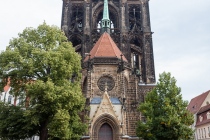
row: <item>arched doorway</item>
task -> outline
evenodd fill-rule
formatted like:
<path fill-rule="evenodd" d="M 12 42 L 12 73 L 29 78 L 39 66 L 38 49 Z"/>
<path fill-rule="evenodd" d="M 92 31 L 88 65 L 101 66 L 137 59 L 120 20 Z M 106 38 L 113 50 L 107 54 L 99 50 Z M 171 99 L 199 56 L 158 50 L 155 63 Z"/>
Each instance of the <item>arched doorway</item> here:
<path fill-rule="evenodd" d="M 104 127 L 106 128 L 106 127 L 108 128 L 109 126 L 109 131 L 107 132 L 111 132 L 112 138 L 110 140 L 119 140 L 120 138 L 119 130 L 120 128 L 117 120 L 111 115 L 107 114 L 105 114 L 101 115 L 97 120 L 96 119 L 94 124 L 93 122 L 92 131 L 92 136 L 91 134 L 92 140 L 108 140 L 110 139 L 100 139 L 99 137 L 100 129 Z M 103 132 L 103 130 L 100 131 Z"/>
<path fill-rule="evenodd" d="M 113 140 L 113 133 L 112 129 L 110 125 L 106 123 L 104 123 L 99 130 L 98 136 L 99 134 L 98 139 L 99 140 Z"/>

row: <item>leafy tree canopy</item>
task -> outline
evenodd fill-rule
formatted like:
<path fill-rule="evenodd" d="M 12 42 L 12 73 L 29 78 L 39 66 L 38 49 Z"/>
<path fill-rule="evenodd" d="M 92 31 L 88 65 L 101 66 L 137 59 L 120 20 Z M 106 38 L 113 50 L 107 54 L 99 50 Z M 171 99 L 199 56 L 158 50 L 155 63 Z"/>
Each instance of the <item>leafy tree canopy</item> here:
<path fill-rule="evenodd" d="M 180 88 L 176 86 L 176 80 L 173 76 L 172 78 L 170 73 L 165 73 L 160 74 L 159 80 L 156 86 L 151 92 L 147 93 L 147 95 L 144 103 L 140 104 L 139 109 L 142 113 L 146 120 L 147 121 L 140 121 L 138 122 L 137 131 L 137 135 L 145 140 L 188 140 L 192 138 L 193 131 L 189 127 L 193 122 L 193 117 L 191 113 L 186 109 L 188 102 L 187 101 L 183 101 Z"/>
<path fill-rule="evenodd" d="M 78 139 L 85 130 L 85 125 L 81 123 L 81 121 L 78 115 L 82 110 L 84 106 L 84 99 L 82 95 L 80 84 L 81 76 L 81 59 L 80 55 L 76 53 L 72 45 L 67 39 L 63 32 L 59 28 L 54 26 L 50 26 L 44 23 L 36 29 L 32 28 L 27 28 L 15 38 L 11 40 L 5 51 L 1 52 L 0 57 L 0 73 L 1 85 L 5 85 L 8 81 L 6 79 L 10 78 L 10 84 L 12 88 L 12 93 L 14 97 L 25 97 L 26 100 L 24 106 L 25 110 L 21 110 L 22 114 L 18 111 L 12 111 L 17 120 L 18 118 L 25 128 L 33 128 L 34 135 L 39 135 L 41 140 L 44 140 L 48 138 L 53 139 Z M 11 123 L 10 120 L 4 120 L 2 118 L 0 123 Z M 0 134 L 2 137 L 4 128 L 0 126 Z M 19 128 L 14 126 L 17 133 Z M 4 103 L 2 106 L 8 108 Z M 21 114 L 24 121 L 20 119 Z M 9 108 L 16 108 L 13 105 Z M 0 119 L 4 116 L 0 115 Z"/>
<path fill-rule="evenodd" d="M 27 124 L 27 120 L 26 116 L 22 115 L 24 114 L 24 110 L 19 106 L 16 106 L 5 104 L 2 102 L 0 102 L 0 138 L 3 140 L 6 138 L 7 139 L 13 140 L 18 139 L 23 139 L 27 137 L 30 137 L 34 135 L 36 129 L 34 129 L 35 126 L 30 125 L 32 126 L 28 127 Z M 33 129 L 31 128 L 33 127 Z"/>

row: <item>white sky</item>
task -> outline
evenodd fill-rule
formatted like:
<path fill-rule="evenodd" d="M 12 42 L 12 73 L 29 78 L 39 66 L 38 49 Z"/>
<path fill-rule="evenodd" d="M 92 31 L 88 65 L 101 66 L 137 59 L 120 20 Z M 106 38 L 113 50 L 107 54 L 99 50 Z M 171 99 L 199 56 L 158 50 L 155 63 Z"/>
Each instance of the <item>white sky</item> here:
<path fill-rule="evenodd" d="M 164 71 L 169 72 L 177 79 L 177 85 L 182 88 L 183 99 L 190 101 L 190 99 L 206 91 L 210 90 L 210 17 L 210 0 L 150 0 L 150 14 L 152 31 L 154 32 L 153 37 L 153 44 L 155 63 L 156 77 L 158 81 L 158 75 Z M 56 25 L 60 28 L 61 22 L 62 0 L 35 0 L 0 0 L 0 50 L 4 50 L 9 43 L 9 40 L 15 37 L 27 27 L 36 27 L 46 21 L 47 24 L 52 25 Z"/>

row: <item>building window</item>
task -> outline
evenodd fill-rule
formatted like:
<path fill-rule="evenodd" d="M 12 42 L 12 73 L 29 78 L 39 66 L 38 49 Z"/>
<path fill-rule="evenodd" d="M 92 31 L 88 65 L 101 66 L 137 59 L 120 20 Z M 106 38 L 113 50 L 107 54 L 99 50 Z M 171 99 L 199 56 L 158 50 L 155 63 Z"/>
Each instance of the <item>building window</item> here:
<path fill-rule="evenodd" d="M 207 112 L 206 117 L 207 115 L 207 119 L 210 119 L 210 112 Z"/>
<path fill-rule="evenodd" d="M 198 139 L 201 139 L 201 136 L 200 129 L 198 129 Z"/>
<path fill-rule="evenodd" d="M 210 136 L 210 127 L 208 125 L 208 133 L 207 134 L 209 138 Z"/>
<path fill-rule="evenodd" d="M 203 118 L 204 117 L 200 116 L 199 117 L 200 122 L 202 122 Z"/>
<path fill-rule="evenodd" d="M 206 138 L 206 131 L 204 127 L 204 138 Z"/>
<path fill-rule="evenodd" d="M 9 97 L 8 95 L 8 104 L 11 104 L 12 98 L 11 94 Z"/>
<path fill-rule="evenodd" d="M 18 100 L 18 105 L 23 105 L 23 100 L 24 99 L 20 98 Z"/>

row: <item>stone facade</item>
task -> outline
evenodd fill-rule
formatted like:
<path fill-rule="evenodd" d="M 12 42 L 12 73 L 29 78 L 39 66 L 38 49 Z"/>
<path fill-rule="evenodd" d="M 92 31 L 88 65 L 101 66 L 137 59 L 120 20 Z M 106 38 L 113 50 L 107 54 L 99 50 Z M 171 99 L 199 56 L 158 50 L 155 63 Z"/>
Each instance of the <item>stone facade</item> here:
<path fill-rule="evenodd" d="M 63 10 L 61 26 L 62 29 L 75 48 L 76 52 L 80 53 L 82 57 L 82 89 L 86 102 L 87 109 L 83 115 L 86 115 L 91 119 L 87 120 L 83 119 L 83 121 L 89 124 L 89 132 L 87 133 L 88 137 L 84 137 L 92 140 L 96 140 L 100 139 L 103 125 L 107 125 L 111 128 L 111 132 L 106 135 L 111 135 L 113 140 L 128 139 L 137 139 L 135 131 L 137 121 L 144 118 L 137 109 L 139 104 L 144 101 L 144 98 L 147 92 L 153 88 L 156 81 L 155 76 L 154 62 L 152 40 L 152 34 L 150 26 L 149 7 L 148 0 L 112 0 L 108 1 L 110 22 L 111 22 L 110 35 L 106 35 L 110 42 L 104 43 L 105 39 L 99 39 L 102 35 L 100 31 L 100 24 L 103 13 L 103 1 L 99 0 L 63 0 Z M 109 47 L 113 47 L 113 53 L 116 53 L 116 58 L 108 54 L 94 57 L 92 50 L 97 47 L 97 43 L 103 47 L 110 45 Z M 97 41 L 101 41 L 102 43 L 98 43 Z M 108 50 L 104 49 L 104 53 Z M 145 83 L 140 85 L 139 83 Z"/>

